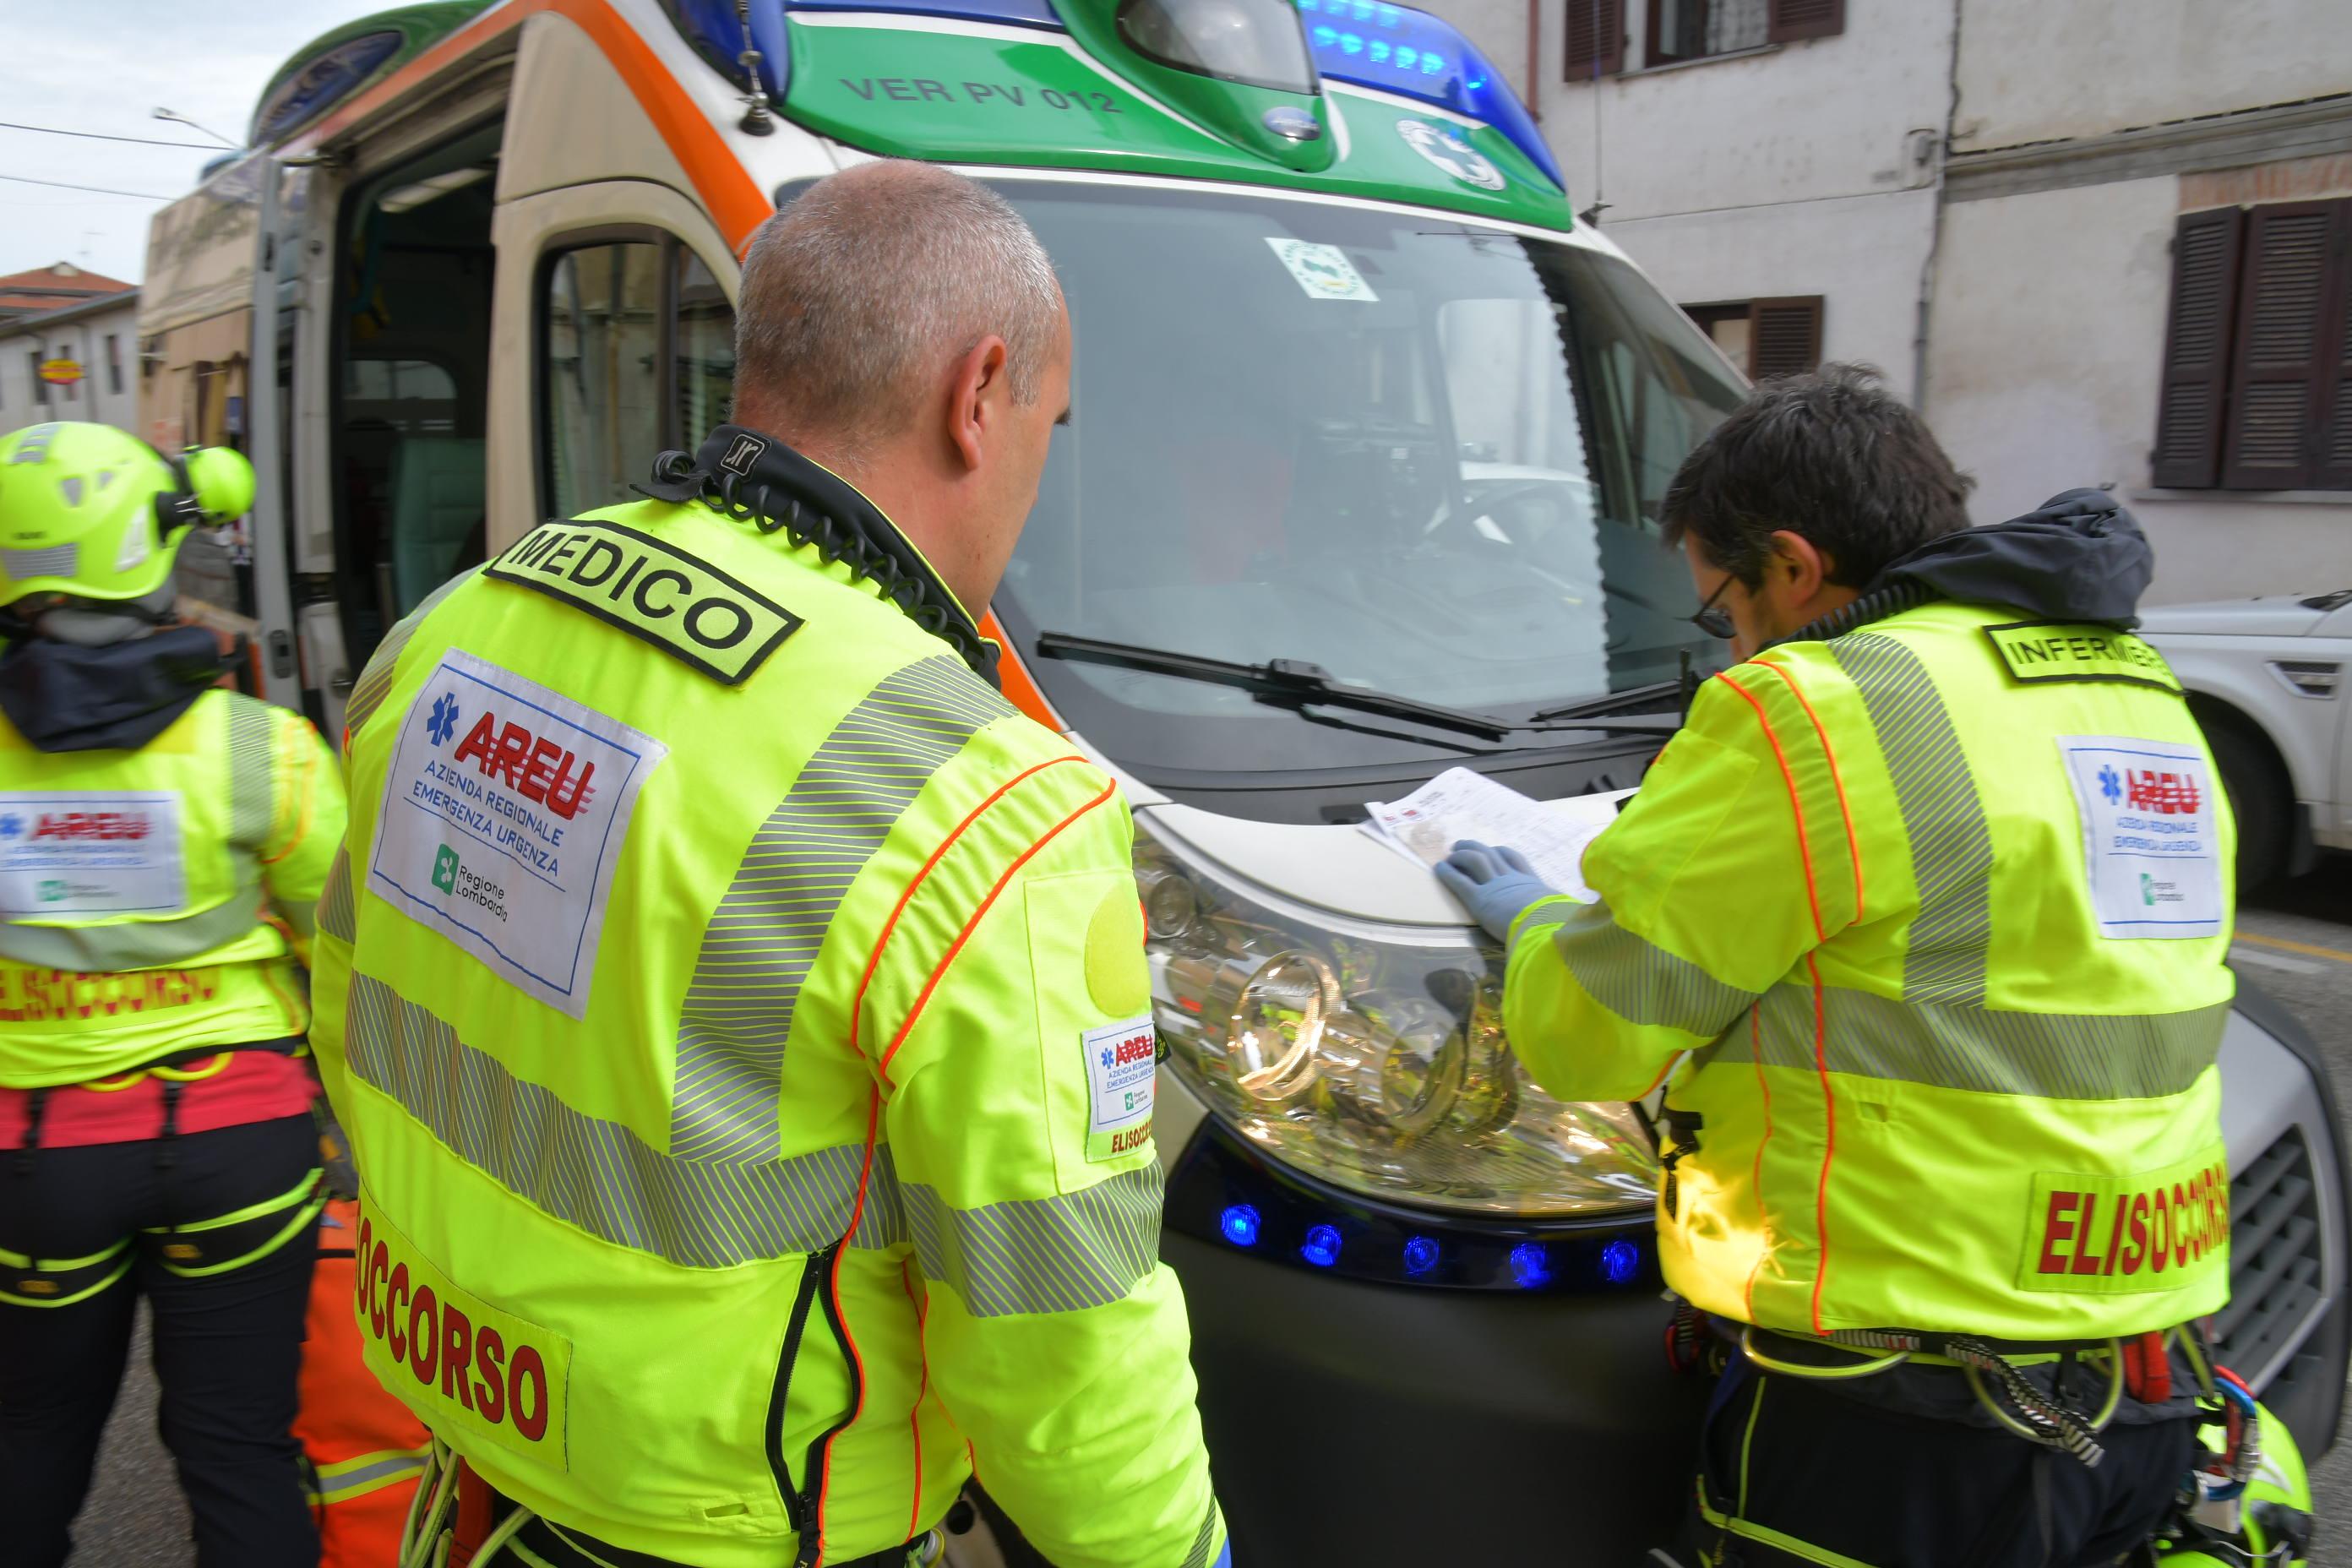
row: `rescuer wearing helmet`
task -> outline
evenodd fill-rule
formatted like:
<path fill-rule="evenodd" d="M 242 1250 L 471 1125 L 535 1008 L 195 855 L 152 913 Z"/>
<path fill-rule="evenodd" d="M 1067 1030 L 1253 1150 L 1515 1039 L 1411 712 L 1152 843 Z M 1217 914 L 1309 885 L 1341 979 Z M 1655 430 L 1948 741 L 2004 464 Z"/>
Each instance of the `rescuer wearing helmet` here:
<path fill-rule="evenodd" d="M 309 1022 L 302 982 L 315 903 L 343 824 L 343 792 L 331 755 L 304 719 L 216 686 L 224 667 L 211 632 L 173 623 L 173 559 L 192 526 L 229 521 L 251 504 L 252 471 L 233 450 L 196 450 L 173 464 L 131 436 L 100 425 L 52 422 L 0 439 L 0 1533 L 8 1563 L 62 1564 L 131 1342 L 137 1298 L 150 1302 L 163 1434 L 189 1500 L 200 1568 L 293 1568 L 319 1559 L 292 1423 L 320 1193 L 312 1082 L 295 1057 Z"/>
<path fill-rule="evenodd" d="M 2182 1330 L 2228 1296 L 2229 1184 L 2214 1062 L 2230 1004 L 2234 827 L 2200 731 L 2161 656 L 2129 631 L 2152 559 L 2137 524 L 2103 492 L 2076 489 L 2010 523 L 1970 530 L 1962 479 L 1923 424 L 1864 370 L 1836 365 L 1763 385 L 1687 458 L 1664 499 L 1665 538 L 1685 547 L 1706 627 L 1744 660 L 1705 684 L 1637 794 L 1583 858 L 1596 903 L 1561 900 L 1509 852 L 1460 845 L 1441 873 L 1507 951 L 1505 1023 L 1530 1077 L 1563 1100 L 1633 1100 L 1665 1083 L 1658 1242 L 1668 1283 L 1738 1343 L 1709 1417 L 1695 1492 L 1707 1558 L 1898 1566 L 2105 1563 L 2147 1539 L 2189 1470 L 2199 1375 L 2174 1371 Z"/>
<path fill-rule="evenodd" d="M 1197 1415 L 1179 1284 L 1157 1260 L 1162 1174 L 1149 1137 L 1150 1079 L 1116 1069 L 1151 1051 L 1152 1024 L 1128 812 L 1109 777 L 997 693 L 994 648 L 976 627 L 1034 499 L 1054 426 L 1067 411 L 1070 329 L 1048 257 L 1001 196 L 945 170 L 878 161 L 811 184 L 756 233 L 743 263 L 734 423 L 656 464 L 642 501 L 541 524 L 395 627 L 351 693 L 350 779 L 358 808 L 321 904 L 318 1045 L 362 1177 L 357 1314 L 369 1363 L 463 1461 L 455 1488 L 432 1476 L 410 1553 L 479 1544 L 478 1568 L 512 1541 L 538 1563 L 847 1567 L 921 1559 L 976 1463 L 993 1498 L 1060 1568 L 1201 1568 L 1226 1558 Z"/>

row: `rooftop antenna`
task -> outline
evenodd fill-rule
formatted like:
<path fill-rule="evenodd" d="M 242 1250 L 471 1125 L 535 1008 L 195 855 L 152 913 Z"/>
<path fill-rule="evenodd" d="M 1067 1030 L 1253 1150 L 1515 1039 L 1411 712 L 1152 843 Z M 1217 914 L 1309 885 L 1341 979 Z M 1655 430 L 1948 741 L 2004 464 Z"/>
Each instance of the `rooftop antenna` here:
<path fill-rule="evenodd" d="M 764 136 L 772 133 L 775 127 L 769 102 L 759 71 L 763 57 L 753 42 L 749 0 L 736 0 L 735 7 L 742 35 L 742 47 L 738 60 L 744 69 L 747 87 L 745 110 L 738 128 L 748 134 Z"/>

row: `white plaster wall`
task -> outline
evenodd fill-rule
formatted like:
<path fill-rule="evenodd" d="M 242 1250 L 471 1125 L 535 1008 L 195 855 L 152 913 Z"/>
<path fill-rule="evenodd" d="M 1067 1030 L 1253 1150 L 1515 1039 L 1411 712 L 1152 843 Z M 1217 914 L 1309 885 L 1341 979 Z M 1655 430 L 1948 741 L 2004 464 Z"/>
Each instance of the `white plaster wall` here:
<path fill-rule="evenodd" d="M 50 420 L 73 420 L 103 423 L 135 431 L 139 363 L 134 303 L 96 313 L 37 332 L 0 327 L 0 433 Z M 85 365 L 85 379 L 71 389 L 49 385 L 47 405 L 36 403 L 28 353 L 37 349 L 43 358 L 70 357 Z M 110 333 L 116 335 L 122 370 L 121 393 L 112 392 L 107 371 L 106 339 Z"/>
<path fill-rule="evenodd" d="M 1545 0 L 1538 62 L 1544 131 L 1559 155 L 1573 203 L 1580 211 L 1598 196 L 1611 205 L 1605 221 L 1846 195 L 1927 184 L 1934 174 L 1912 132 L 1942 133 L 1949 96 L 1953 0 L 1853 0 L 1844 34 L 1741 56 L 1569 84 L 1561 79 L 1566 14 L 1560 0 Z M 1646 5 L 1626 0 L 1629 66 L 1645 58 Z"/>
<path fill-rule="evenodd" d="M 1961 98 L 1954 145 L 1966 151 L 2082 136 L 2352 90 L 2352 5 L 2342 0 L 1958 0 L 1962 19 L 1959 49 Z M 1867 11 L 1867 0 L 1854 0 L 1851 13 Z"/>
<path fill-rule="evenodd" d="M 2153 491 L 2148 483 L 2171 268 L 2168 247 L 2179 204 L 2178 178 L 2164 177 L 1952 205 L 1946 209 L 1930 332 L 1927 417 L 1958 463 L 1979 479 L 1971 510 L 1980 523 L 2016 515 L 2065 488 L 2109 484 L 2142 521 L 2158 550 L 2157 577 L 2147 602 L 2163 604 L 2352 583 L 2352 504 L 2221 491 Z"/>
<path fill-rule="evenodd" d="M 1824 297 L 1822 358 L 1871 363 L 1886 373 L 1892 388 L 1908 401 L 1914 389 L 1916 303 L 1935 211 L 1932 189 L 1632 221 L 1604 214 L 1601 226 L 1678 305 L 1816 293 Z"/>

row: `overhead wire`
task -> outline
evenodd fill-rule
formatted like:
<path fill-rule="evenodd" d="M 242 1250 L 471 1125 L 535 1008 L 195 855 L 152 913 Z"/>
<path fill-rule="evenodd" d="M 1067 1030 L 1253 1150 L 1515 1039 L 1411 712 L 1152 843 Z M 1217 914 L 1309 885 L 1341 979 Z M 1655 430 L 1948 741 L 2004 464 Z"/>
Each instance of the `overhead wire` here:
<path fill-rule="evenodd" d="M 55 135 L 156 146 L 213 151 L 231 150 L 219 143 L 201 143 L 93 132 L 26 123 L 0 121 L 0 129 L 10 129 Z"/>
<path fill-rule="evenodd" d="M 170 195 L 126 191 L 120 189 L 0 174 L 0 181 L 5 181 L 56 188 L 89 192 L 145 200 L 167 202 L 178 199 Z"/>

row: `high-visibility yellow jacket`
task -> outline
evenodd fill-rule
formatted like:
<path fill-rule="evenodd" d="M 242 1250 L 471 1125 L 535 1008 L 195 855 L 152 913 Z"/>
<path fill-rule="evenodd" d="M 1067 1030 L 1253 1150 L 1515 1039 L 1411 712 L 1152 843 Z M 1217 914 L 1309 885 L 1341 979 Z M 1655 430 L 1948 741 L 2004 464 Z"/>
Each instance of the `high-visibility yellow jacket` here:
<path fill-rule="evenodd" d="M 2228 1187 L 2214 1061 L 2233 986 L 2227 968 L 2235 829 L 2201 736 L 2160 656 L 2137 638 L 2098 626 L 2017 623 L 2016 613 L 1940 602 L 1830 639 L 1783 644 L 1708 682 L 1634 798 L 1584 858 L 1597 905 L 1538 904 L 1512 934 L 1505 1005 L 1508 1033 L 1534 1079 L 1564 1099 L 1642 1096 L 1690 1052 L 1670 1089 L 1659 1218 L 1664 1271 L 1674 1288 L 1706 1311 L 1787 1331 L 1893 1327 L 2027 1339 L 2110 1336 L 2172 1325 L 2217 1309 L 2227 1297 Z"/>
<path fill-rule="evenodd" d="M 303 1033 L 310 1013 L 296 964 L 308 957 L 312 910 L 343 826 L 343 791 L 330 752 L 302 717 L 228 690 L 208 689 L 140 748 L 44 752 L 0 718 L 0 1089 L 43 1089 L 103 1079 L 186 1050 L 280 1039 Z"/>
<path fill-rule="evenodd" d="M 350 708 L 352 827 L 321 905 L 316 1047 L 364 1182 L 357 1310 L 369 1364 L 493 1485 L 565 1529 L 698 1568 L 845 1562 L 905 1542 L 940 1520 L 972 1468 L 1039 1547 L 1063 1568 L 1202 1568 L 1224 1549 L 1199 1427 L 1180 1287 L 1157 1258 L 1161 1174 L 1150 1142 L 1151 1025 L 1128 815 L 1109 778 L 1007 703 L 954 649 L 844 563 L 699 500 L 637 503 L 542 526 L 398 626 L 354 689 Z M 862 531 L 908 559 L 906 543 L 860 496 L 793 455 L 771 452 Z M 970 625 L 933 578 L 929 614 Z"/>

